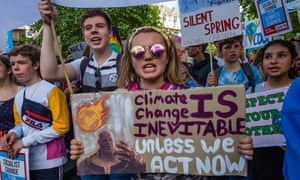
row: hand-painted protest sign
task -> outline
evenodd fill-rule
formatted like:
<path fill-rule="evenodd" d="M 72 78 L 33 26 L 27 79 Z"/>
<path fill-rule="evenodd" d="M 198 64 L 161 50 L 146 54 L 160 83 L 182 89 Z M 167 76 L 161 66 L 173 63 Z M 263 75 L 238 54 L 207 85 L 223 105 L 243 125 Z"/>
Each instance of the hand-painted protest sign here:
<path fill-rule="evenodd" d="M 262 28 L 261 23 L 259 19 L 254 19 L 256 20 L 247 21 L 242 23 L 243 39 L 243 43 L 244 47 L 246 50 L 246 57 L 251 61 L 253 61 L 256 54 L 259 49 L 264 45 L 270 41 L 270 37 L 264 37 L 263 33 L 262 32 Z"/>
<path fill-rule="evenodd" d="M 280 113 L 285 94 L 288 88 L 287 87 L 283 88 L 280 88 L 257 93 L 249 94 L 246 95 L 246 134 L 253 137 L 253 141 L 254 147 L 263 147 L 280 146 L 284 146 L 286 143 L 285 139 L 282 133 L 281 126 L 281 120 Z"/>
<path fill-rule="evenodd" d="M 71 54 L 73 59 L 77 59 L 82 57 L 85 53 L 87 46 L 86 42 L 80 42 L 82 43 L 75 44 L 68 47 L 68 49 Z M 89 52 L 88 55 L 90 54 Z"/>
<path fill-rule="evenodd" d="M 244 42 L 243 44 L 245 48 L 261 47 L 262 46 L 270 41 L 270 38 L 268 37 L 264 37 L 262 30 L 262 26 L 260 20 L 258 19 L 254 19 L 256 20 L 247 21 L 244 23 L 242 23 L 242 28 L 244 36 Z"/>
<path fill-rule="evenodd" d="M 292 31 L 292 28 L 288 12 L 287 13 L 286 6 L 284 0 L 275 0 L 277 1 L 271 0 L 256 0 L 255 3 L 259 17 L 262 23 L 263 30 L 264 36 L 274 36 Z"/>
<path fill-rule="evenodd" d="M 247 163 L 245 159 L 237 151 L 237 147 L 239 143 L 239 138 L 245 134 L 245 93 L 244 86 L 240 85 L 229 86 L 168 91 L 156 90 L 133 92 L 122 90 L 107 92 L 76 94 L 72 95 L 71 100 L 75 138 L 81 140 L 84 147 L 84 153 L 77 162 L 78 167 L 77 170 L 83 174 L 124 173 L 157 172 L 169 173 L 203 175 L 246 175 Z M 124 158 L 124 162 L 118 162 L 117 168 L 110 162 L 105 163 L 107 167 L 99 167 L 103 160 L 95 155 L 102 149 L 99 133 L 108 130 L 113 132 L 113 138 L 118 144 L 121 140 L 130 146 L 125 149 L 130 154 L 134 153 L 134 157 L 141 157 L 145 163 L 144 171 L 139 171 L 144 168 L 134 168 L 128 171 L 132 158 Z M 126 159 L 131 159 L 128 163 L 124 163 Z M 121 171 L 121 169 L 127 169 L 127 171 Z M 87 168 L 92 166 L 93 170 Z"/>
<path fill-rule="evenodd" d="M 202 1 L 192 1 L 179 0 L 180 18 L 181 29 L 182 39 L 182 46 L 185 47 L 192 45 L 202 44 L 232 37 L 237 36 L 242 34 L 240 23 L 240 18 L 239 1 L 235 0 L 219 5 L 204 6 Z M 190 1 L 191 5 L 188 3 Z"/>
<path fill-rule="evenodd" d="M 9 158 L 7 152 L 3 150 L 0 150 L 0 171 L 1 173 L 0 180 L 14 179 L 17 180 L 29 180 L 29 162 L 28 158 L 29 154 L 28 149 L 24 148 L 17 154 L 17 156 L 13 159 Z"/>

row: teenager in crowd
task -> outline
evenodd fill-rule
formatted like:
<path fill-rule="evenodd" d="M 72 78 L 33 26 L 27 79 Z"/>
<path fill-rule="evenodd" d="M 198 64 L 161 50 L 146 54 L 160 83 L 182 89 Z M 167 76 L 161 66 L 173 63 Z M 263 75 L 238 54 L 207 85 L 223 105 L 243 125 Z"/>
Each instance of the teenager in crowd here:
<path fill-rule="evenodd" d="M 12 67 L 12 71 L 15 76 L 17 81 L 25 86 L 25 87 L 16 94 L 14 104 L 14 116 L 16 126 L 9 130 L 8 134 L 3 136 L 1 139 L 1 146 L 4 150 L 8 151 L 9 157 L 15 158 L 21 148 L 29 148 L 29 157 L 30 179 L 37 180 L 54 180 L 52 179 L 62 180 L 63 176 L 63 167 L 65 155 L 65 146 L 63 136 L 69 131 L 69 114 L 67 106 L 66 98 L 62 91 L 51 83 L 42 79 L 39 71 L 40 49 L 34 46 L 25 44 L 23 45 L 14 47 L 9 53 L 10 63 Z"/>
<path fill-rule="evenodd" d="M 262 54 L 262 67 L 267 76 L 266 81 L 256 86 L 256 92 L 259 92 L 278 88 L 289 87 L 293 80 L 294 76 L 292 75 L 293 69 L 294 60 L 297 54 L 294 46 L 290 41 L 282 40 L 273 40 L 266 44 L 261 50 Z M 259 180 L 267 179 L 282 180 L 284 179 L 282 172 L 283 162 L 285 151 L 285 147 L 267 147 L 263 148 L 254 148 L 254 157 L 253 161 L 254 173 L 256 179 Z M 286 131 L 290 131 L 287 128 Z"/>
<path fill-rule="evenodd" d="M 176 47 L 169 37 L 162 30 L 155 27 L 147 26 L 136 29 L 132 34 L 131 34 L 127 41 L 125 50 L 120 65 L 120 75 L 118 81 L 118 87 L 125 88 L 131 91 L 137 91 L 157 89 L 166 90 L 179 90 L 188 88 L 180 73 L 180 61 L 176 51 Z M 206 179 L 207 177 L 188 175 L 161 173 L 145 173 L 135 175 L 134 178 L 139 179 Z M 237 150 L 242 154 L 248 156 L 251 160 L 253 151 L 252 148 L 252 139 L 249 137 L 242 137 Z M 73 159 L 77 159 L 82 154 L 83 148 L 80 141 L 76 140 L 72 140 L 71 145 L 71 154 Z"/>

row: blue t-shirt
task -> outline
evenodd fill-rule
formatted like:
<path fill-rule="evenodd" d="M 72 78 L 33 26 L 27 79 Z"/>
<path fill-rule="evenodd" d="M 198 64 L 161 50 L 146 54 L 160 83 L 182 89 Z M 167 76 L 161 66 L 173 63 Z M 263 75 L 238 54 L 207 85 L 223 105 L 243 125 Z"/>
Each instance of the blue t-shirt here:
<path fill-rule="evenodd" d="M 228 70 L 227 68 L 223 66 L 221 69 L 218 79 L 218 86 L 221 86 L 233 84 L 243 84 L 245 85 L 246 93 L 251 93 L 251 91 L 252 87 L 249 86 L 249 82 L 247 77 L 243 69 L 241 68 L 238 70 L 233 72 Z M 263 82 L 261 75 L 259 71 L 255 66 L 250 64 L 250 68 L 251 70 L 254 83 L 256 85 L 262 82 Z M 208 86 L 208 85 L 209 84 L 205 85 Z"/>

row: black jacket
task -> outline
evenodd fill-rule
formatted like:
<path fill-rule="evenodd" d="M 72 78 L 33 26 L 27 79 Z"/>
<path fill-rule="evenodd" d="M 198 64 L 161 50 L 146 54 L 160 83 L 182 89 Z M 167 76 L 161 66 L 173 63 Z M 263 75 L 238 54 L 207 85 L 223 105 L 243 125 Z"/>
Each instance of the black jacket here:
<path fill-rule="evenodd" d="M 193 65 L 189 67 L 189 72 L 192 76 L 200 85 L 200 86 L 204 86 L 206 85 L 207 77 L 211 70 L 210 67 L 210 55 L 206 53 L 205 54 L 205 60 L 198 62 L 194 61 L 194 63 Z M 216 61 L 213 57 L 213 68 L 214 70 L 218 68 L 219 66 L 217 64 L 217 59 Z"/>

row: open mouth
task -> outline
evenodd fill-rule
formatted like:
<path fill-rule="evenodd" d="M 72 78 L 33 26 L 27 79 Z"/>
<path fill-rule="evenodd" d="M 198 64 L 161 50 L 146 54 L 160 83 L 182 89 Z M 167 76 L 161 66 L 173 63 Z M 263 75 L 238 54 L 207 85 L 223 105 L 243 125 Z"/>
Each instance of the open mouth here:
<path fill-rule="evenodd" d="M 236 58 L 238 56 L 235 54 L 231 54 L 230 57 L 232 58 Z"/>
<path fill-rule="evenodd" d="M 101 41 L 101 38 L 99 37 L 95 37 L 91 38 L 91 41 Z"/>
<path fill-rule="evenodd" d="M 147 64 L 143 66 L 143 71 L 146 73 L 151 73 L 155 71 L 156 69 L 156 65 L 154 64 Z"/>
<path fill-rule="evenodd" d="M 102 38 L 98 37 L 93 37 L 92 39 L 91 37 L 91 42 L 94 43 L 99 44 L 101 42 Z"/>
<path fill-rule="evenodd" d="M 157 67 L 153 64 L 147 64 L 143 66 L 144 69 Z"/>

